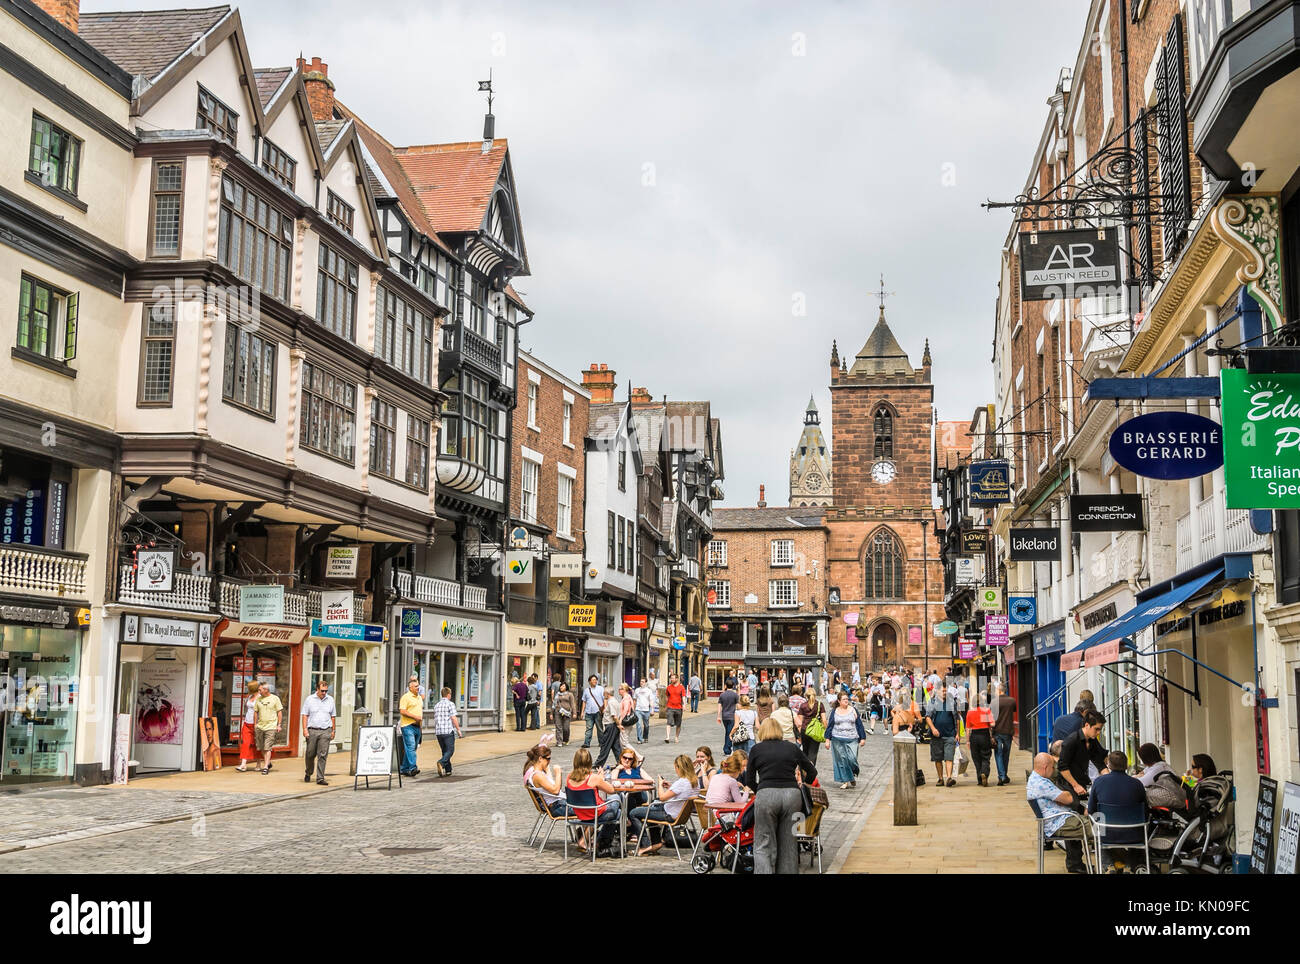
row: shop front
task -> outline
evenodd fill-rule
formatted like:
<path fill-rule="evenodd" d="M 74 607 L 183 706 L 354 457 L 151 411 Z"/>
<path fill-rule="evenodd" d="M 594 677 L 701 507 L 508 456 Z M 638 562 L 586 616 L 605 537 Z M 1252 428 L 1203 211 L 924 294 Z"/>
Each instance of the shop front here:
<path fill-rule="evenodd" d="M 583 685 L 592 674 L 596 675 L 603 686 L 616 686 L 623 678 L 624 642 L 621 638 L 592 633 L 585 640 L 584 655 Z"/>
<path fill-rule="evenodd" d="M 500 681 L 502 706 L 508 702 L 507 689 L 515 679 L 527 680 L 529 676 L 536 674 L 542 691 L 542 701 L 539 720 L 546 720 L 549 709 L 551 675 L 547 668 L 547 628 L 507 622 L 505 628 L 505 653 L 504 668 Z"/>
<path fill-rule="evenodd" d="M 350 623 L 326 623 L 313 618 L 307 642 L 308 654 L 303 692 L 313 693 L 319 679 L 324 678 L 335 701 L 336 717 L 335 749 L 351 749 L 354 713 L 369 713 L 372 722 L 378 720 L 377 682 L 383 679 L 385 627 L 378 624 Z"/>
<path fill-rule="evenodd" d="M 3 767 L 0 771 L 0 785 L 72 781 L 76 775 L 74 754 L 80 705 L 78 695 L 84 630 L 77 615 L 78 609 L 66 606 L 41 606 L 34 603 L 0 604 L 0 745 L 3 749 Z"/>
<path fill-rule="evenodd" d="M 212 623 L 158 617 L 147 613 L 127 611 L 119 617 L 120 638 L 117 672 L 117 714 L 130 721 L 126 741 L 127 762 L 133 774 L 194 770 L 201 768 L 199 737 L 203 682 L 211 677 Z M 218 716 L 219 720 L 227 715 L 224 707 Z"/>
<path fill-rule="evenodd" d="M 704 683 L 706 696 L 717 697 L 724 689 L 726 680 L 731 677 L 735 677 L 746 667 L 743 659 L 730 657 L 722 658 L 711 657 L 706 665 Z"/>
<path fill-rule="evenodd" d="M 1020 749 L 1035 752 L 1034 710 L 1037 705 L 1038 693 L 1033 650 L 1033 632 L 1027 632 L 1013 638 L 1010 645 L 1004 648 L 1011 661 L 1007 668 L 1008 689 L 1017 702 L 1018 745 Z"/>
<path fill-rule="evenodd" d="M 284 714 L 278 742 L 273 749 L 274 756 L 298 756 L 300 743 L 299 722 L 304 674 L 303 646 L 309 628 L 278 624 L 248 623 L 229 620 L 218 624 L 213 640 L 207 711 L 205 715 L 216 718 L 224 765 L 238 762 L 241 729 L 248 683 L 253 680 L 264 682 L 283 704 Z"/>
<path fill-rule="evenodd" d="M 1049 750 L 1053 721 L 1070 712 L 1073 707 L 1070 703 L 1065 674 L 1061 667 L 1061 655 L 1065 649 L 1066 635 L 1064 620 L 1058 620 L 1032 632 L 1032 636 L 1038 712 L 1034 720 L 1037 753 Z"/>
<path fill-rule="evenodd" d="M 667 687 L 669 678 L 668 662 L 671 649 L 671 640 L 664 636 L 655 634 L 651 634 L 647 640 L 649 668 L 653 668 L 662 689 Z M 683 685 L 688 681 L 689 677 L 683 681 Z"/>
<path fill-rule="evenodd" d="M 583 642 L 580 636 L 549 629 L 549 660 L 546 671 L 548 680 L 556 673 L 560 674 L 562 680 L 568 683 L 570 691 L 578 694 L 583 684 L 581 677 L 583 662 Z"/>
<path fill-rule="evenodd" d="M 471 616 L 461 610 L 448 610 L 431 607 L 402 607 L 393 615 L 394 630 L 398 635 L 403 655 L 396 663 L 398 670 L 392 674 L 390 708 L 395 721 L 397 705 L 411 675 L 416 675 L 425 701 L 424 732 L 432 734 L 432 707 L 441 697 L 441 688 L 449 686 L 464 732 L 498 730 L 501 726 L 500 660 L 502 656 L 502 620 Z"/>
<path fill-rule="evenodd" d="M 1061 657 L 1061 667 L 1070 676 L 1067 702 L 1071 708 L 1077 703 L 1080 691 L 1087 689 L 1093 693 L 1096 708 L 1106 716 L 1107 723 L 1101 739 L 1108 748 L 1125 750 L 1131 759 L 1136 759 L 1141 712 L 1138 697 L 1140 690 L 1133 685 L 1136 667 L 1132 660 L 1111 664 L 1094 665 L 1079 659 L 1072 649 Z M 1095 595 L 1077 608 L 1078 637 L 1086 639 L 1116 620 L 1120 614 L 1129 612 L 1135 605 L 1134 594 L 1126 585 Z M 1070 673 L 1082 664 L 1085 673 Z"/>

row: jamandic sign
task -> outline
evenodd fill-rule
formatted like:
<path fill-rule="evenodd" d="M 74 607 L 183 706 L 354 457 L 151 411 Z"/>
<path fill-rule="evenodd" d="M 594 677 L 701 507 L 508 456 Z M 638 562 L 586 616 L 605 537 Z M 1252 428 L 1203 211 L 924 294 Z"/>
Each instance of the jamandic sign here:
<path fill-rule="evenodd" d="M 1094 297 L 1104 290 L 1116 289 L 1120 283 L 1120 257 L 1117 234 L 1114 228 L 1081 230 L 1049 231 L 1022 234 L 1020 240 L 1021 289 L 1023 300 L 1052 300 L 1076 297 Z"/>
<path fill-rule="evenodd" d="M 1241 369 L 1226 369 L 1221 372 L 1221 394 L 1224 431 L 1226 504 L 1230 508 L 1280 509 L 1300 508 L 1300 373 L 1253 374 Z"/>
<path fill-rule="evenodd" d="M 1138 416 L 1123 423 L 1112 433 L 1109 443 L 1109 452 L 1117 464 L 1139 476 L 1164 480 L 1186 479 L 1208 474 L 1224 464 L 1223 432 L 1219 424 L 1206 417 L 1188 412 L 1162 411 Z"/>

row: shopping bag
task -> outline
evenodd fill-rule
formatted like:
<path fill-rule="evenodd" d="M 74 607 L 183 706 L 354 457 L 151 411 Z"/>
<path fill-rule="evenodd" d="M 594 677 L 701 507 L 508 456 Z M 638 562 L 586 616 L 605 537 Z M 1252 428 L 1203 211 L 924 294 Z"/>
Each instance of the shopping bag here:
<path fill-rule="evenodd" d="M 963 748 L 959 742 L 955 751 L 955 759 L 958 769 L 958 774 L 963 776 L 966 772 L 970 761 L 968 753 Z"/>

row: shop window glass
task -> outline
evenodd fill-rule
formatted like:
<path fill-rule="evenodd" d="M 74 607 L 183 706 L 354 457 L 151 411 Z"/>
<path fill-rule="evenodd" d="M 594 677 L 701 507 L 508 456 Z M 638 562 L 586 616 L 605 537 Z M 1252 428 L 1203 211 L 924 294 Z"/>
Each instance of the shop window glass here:
<path fill-rule="evenodd" d="M 81 635 L 79 631 L 4 624 L 4 649 L 0 656 L 0 753 L 0 784 L 66 780 L 73 776 L 79 670 Z"/>
<path fill-rule="evenodd" d="M 218 645 L 213 653 L 212 715 L 218 719 L 218 729 L 225 747 L 238 747 L 244 705 L 243 698 L 250 680 L 267 681 L 272 692 L 279 697 L 284 707 L 279 747 L 288 746 L 293 719 L 300 707 L 292 704 L 293 652 L 290 647 L 263 645 L 252 643 L 246 645 L 236 639 Z M 316 664 L 313 652 L 313 670 Z"/>
<path fill-rule="evenodd" d="M 366 680 L 367 676 L 366 653 L 365 649 L 359 649 L 355 656 L 354 679 L 354 709 L 359 711 L 366 708 Z"/>

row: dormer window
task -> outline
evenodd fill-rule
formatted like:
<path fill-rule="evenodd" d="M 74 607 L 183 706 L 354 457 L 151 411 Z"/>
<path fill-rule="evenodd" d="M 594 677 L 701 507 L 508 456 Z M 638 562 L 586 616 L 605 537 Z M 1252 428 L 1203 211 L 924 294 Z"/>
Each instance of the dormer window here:
<path fill-rule="evenodd" d="M 331 190 L 327 190 L 327 208 L 326 212 L 328 220 L 348 233 L 352 234 L 354 221 L 354 208 L 345 202 Z"/>
<path fill-rule="evenodd" d="M 262 168 L 274 179 L 292 191 L 294 187 L 296 168 L 296 161 L 268 139 L 263 139 L 263 145 Z"/>
<path fill-rule="evenodd" d="M 198 105 L 196 125 L 198 129 L 210 131 L 223 141 L 232 145 L 236 144 L 238 115 L 225 104 L 200 85 L 198 96 Z"/>

